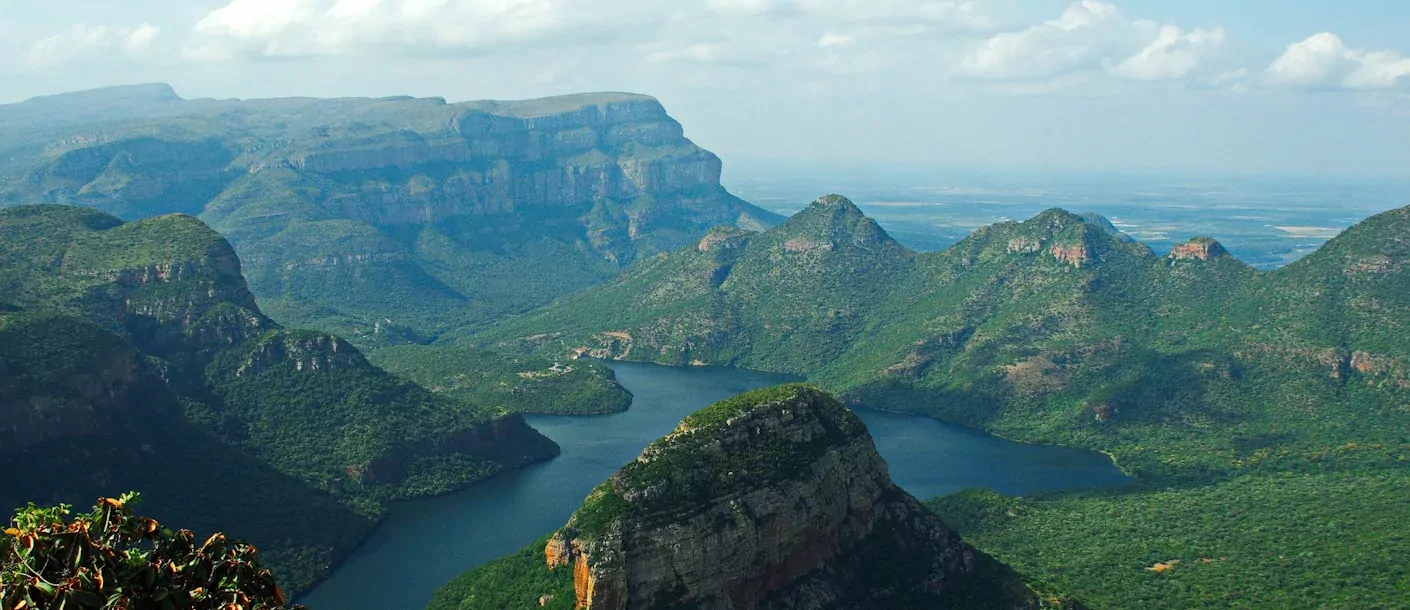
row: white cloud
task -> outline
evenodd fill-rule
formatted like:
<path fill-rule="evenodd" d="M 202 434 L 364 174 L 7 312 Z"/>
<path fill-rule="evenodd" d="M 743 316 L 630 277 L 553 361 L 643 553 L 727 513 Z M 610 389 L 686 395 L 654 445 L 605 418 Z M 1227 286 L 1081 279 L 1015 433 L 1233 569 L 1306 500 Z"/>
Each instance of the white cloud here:
<path fill-rule="evenodd" d="M 1093 0 L 1085 0 L 1070 6 L 1060 17 L 1020 31 L 1000 33 L 982 42 L 961 61 L 960 72 L 974 77 L 1001 80 L 1050 77 L 1085 64 L 1092 64 L 1103 56 L 1113 37 L 1113 26 L 1122 18 L 1119 10 L 1113 5 Z"/>
<path fill-rule="evenodd" d="M 391 49 L 420 54 L 451 54 L 483 53 L 528 44 L 572 44 L 585 38 L 628 38 L 633 44 L 678 44 L 680 58 L 710 55 L 691 46 L 712 36 L 742 38 L 745 34 L 794 40 L 804 31 L 857 31 L 870 28 L 907 28 L 909 33 L 991 30 L 1002 20 L 991 2 L 975 0 L 699 0 L 665 3 L 654 0 L 224 0 L 228 3 L 198 21 L 186 51 L 195 59 L 375 54 Z"/>
<path fill-rule="evenodd" d="M 567 3 L 556 0 L 234 0 L 198 21 L 187 54 L 199 59 L 226 59 L 239 56 L 294 56 L 355 54 L 372 50 L 404 49 L 420 53 L 452 53 L 481 52 L 518 43 L 547 40 L 556 35 L 570 35 L 569 28 L 589 29 L 608 19 L 599 19 L 581 3 Z M 612 5 L 601 6 L 610 15 Z"/>
<path fill-rule="evenodd" d="M 1362 49 L 1348 49 L 1339 36 L 1330 32 L 1323 32 L 1291 45 L 1266 70 L 1267 81 L 1273 84 L 1297 87 L 1323 87 L 1338 86 L 1350 89 L 1388 89 L 1396 87 L 1401 79 L 1410 75 L 1410 59 L 1393 50 L 1370 51 Z"/>
<path fill-rule="evenodd" d="M 1191 78 L 1205 62 L 1219 54 L 1229 35 L 1223 30 L 1198 28 L 1187 32 L 1177 25 L 1129 19 L 1116 5 L 1098 0 L 1081 0 L 1070 5 L 1059 17 L 1022 30 L 997 34 L 979 43 L 960 60 L 957 72 L 962 76 L 997 81 L 1052 80 L 1069 73 L 1104 69 L 1112 75 L 1135 80 L 1153 81 Z M 1085 82 L 1081 80 L 1062 79 L 1066 82 Z"/>
<path fill-rule="evenodd" d="M 1177 25 L 1164 25 L 1158 37 L 1138 53 L 1126 59 L 1111 69 L 1112 74 L 1132 79 L 1149 81 L 1181 79 L 1189 77 L 1204 58 L 1218 51 L 1227 40 L 1227 33 L 1221 28 L 1207 30 L 1198 28 L 1187 34 Z"/>
<path fill-rule="evenodd" d="M 949 29 L 993 29 L 999 21 L 992 3 L 973 0 L 705 0 L 705 7 L 715 14 L 727 16 L 786 16 L 819 18 L 835 23 L 900 22 L 939 25 Z"/>
<path fill-rule="evenodd" d="M 973 0 L 796 0 L 794 7 L 802 14 L 837 22 L 858 23 L 924 24 L 946 30 L 993 30 L 1003 18 L 1001 11 L 991 2 L 981 2 Z"/>
<path fill-rule="evenodd" d="M 1272 83 L 1299 86 L 1309 86 L 1323 83 L 1344 60 L 1347 52 L 1341 38 L 1329 32 L 1323 32 L 1291 45 L 1286 50 L 1269 68 L 1267 72 L 1268 78 Z"/>
<path fill-rule="evenodd" d="M 38 40 L 28 49 L 27 58 L 30 64 L 36 66 L 52 66 L 115 51 L 122 51 L 129 54 L 140 54 L 148 50 L 160 34 L 160 29 L 146 22 L 135 27 L 96 26 L 80 23 L 71 27 L 68 31 Z"/>
<path fill-rule="evenodd" d="M 160 35 L 160 28 L 147 23 L 143 23 L 133 29 L 124 37 L 122 45 L 125 50 L 134 53 L 139 53 L 148 49 Z"/>
<path fill-rule="evenodd" d="M 1396 86 L 1401 78 L 1410 76 L 1410 59 L 1394 51 L 1352 51 L 1348 57 L 1359 66 L 1343 81 L 1346 87 L 1358 89 L 1388 89 Z"/>
<path fill-rule="evenodd" d="M 855 35 L 827 32 L 818 41 L 817 45 L 820 47 L 845 47 L 854 45 L 856 41 Z"/>

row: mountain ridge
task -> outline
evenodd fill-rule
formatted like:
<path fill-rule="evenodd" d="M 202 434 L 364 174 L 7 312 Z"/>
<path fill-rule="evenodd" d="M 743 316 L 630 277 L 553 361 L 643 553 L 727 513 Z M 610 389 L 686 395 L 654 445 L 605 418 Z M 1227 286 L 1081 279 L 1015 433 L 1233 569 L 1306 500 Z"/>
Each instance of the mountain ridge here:
<path fill-rule="evenodd" d="M 729 264 L 707 264 L 705 272 L 724 275 L 724 282 L 700 284 L 693 299 L 619 299 L 693 285 L 706 242 L 631 271 L 614 286 L 589 289 L 530 314 L 506 322 L 479 337 L 482 344 L 502 349 L 684 364 L 733 365 L 802 374 L 853 401 L 927 413 L 962 423 L 995 429 L 1008 406 L 1060 410 L 1062 425 L 1033 440 L 1104 448 L 1092 440 L 1129 427 L 1159 426 L 1181 383 L 1229 391 L 1252 386 L 1238 380 L 1256 360 L 1261 375 L 1285 375 L 1309 366 L 1325 367 L 1336 380 L 1371 374 L 1370 384 L 1395 383 L 1406 351 L 1373 334 L 1369 320 L 1347 331 L 1366 335 L 1349 350 L 1343 337 L 1308 335 L 1293 345 L 1285 332 L 1299 328 L 1341 329 L 1341 322 L 1318 322 L 1311 315 L 1361 321 L 1368 311 L 1382 328 L 1397 328 L 1391 320 L 1407 314 L 1403 299 L 1380 287 L 1400 280 L 1398 261 L 1361 235 L 1375 236 L 1393 250 L 1399 233 L 1392 227 L 1407 211 L 1392 212 L 1369 219 L 1300 264 L 1265 274 L 1242 264 L 1211 239 L 1195 239 L 1164 258 L 1077 215 L 1051 209 L 1030 220 L 987 226 L 949 249 L 935 253 L 890 255 L 893 266 L 913 257 L 914 267 L 826 265 L 809 279 L 838 273 L 836 284 L 790 283 L 772 275 L 789 266 L 765 251 L 788 238 L 789 222 L 764 234 L 740 235 Z M 862 297 L 846 309 L 863 313 L 845 326 L 832 317 L 832 331 L 820 340 L 789 326 L 780 342 L 761 341 L 792 305 L 815 312 L 848 293 Z M 1237 400 L 1199 417 L 1231 417 L 1257 398 L 1237 392 Z M 1369 254 L 1322 264 L 1350 238 Z M 1150 475 L 1174 473 L 1169 467 L 1128 457 L 1122 462 Z M 745 298 L 730 294 L 747 269 L 757 290 Z M 1355 289 L 1354 303 L 1373 297 L 1380 308 L 1349 308 L 1345 290 Z M 1182 382 L 1156 382 L 1153 375 L 1176 373 Z M 1085 419 L 1070 410 L 1073 403 L 1084 405 Z M 1312 307 L 1290 301 L 1307 295 Z M 1223 372 L 1207 378 L 1197 368 Z"/>

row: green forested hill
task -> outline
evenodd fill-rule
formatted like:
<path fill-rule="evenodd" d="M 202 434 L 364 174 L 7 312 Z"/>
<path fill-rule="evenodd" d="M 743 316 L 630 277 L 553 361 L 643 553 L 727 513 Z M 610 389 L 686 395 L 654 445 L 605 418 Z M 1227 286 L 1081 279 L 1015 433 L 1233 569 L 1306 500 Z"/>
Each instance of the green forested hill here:
<path fill-rule="evenodd" d="M 892 286 L 914 273 L 915 258 L 844 197 L 827 197 L 770 231 L 758 235 L 721 227 L 693 246 L 640 263 L 613 283 L 565 297 L 526 316 L 510 319 L 483 336 L 504 348 L 683 364 L 728 364 L 764 370 L 801 372 L 833 359 L 859 340 L 873 306 Z"/>
<path fill-rule="evenodd" d="M 375 524 L 375 518 L 254 456 L 219 441 L 209 430 L 183 417 L 182 399 L 163 382 L 158 365 L 144 358 L 123 339 L 87 321 L 61 314 L 0 313 L 0 444 L 0 507 L 7 511 L 30 503 L 85 503 L 118 489 L 147 489 L 146 509 L 155 517 L 180 523 L 204 535 L 217 531 L 233 531 L 262 549 L 264 558 L 294 591 L 306 587 L 359 544 Z"/>
<path fill-rule="evenodd" d="M 747 366 L 802 374 L 853 403 L 921 414 L 978 427 L 1018 440 L 1079 446 L 1107 452 L 1152 491 L 1034 501 L 1022 531 L 982 530 L 976 541 L 1003 561 L 1050 573 L 1053 584 L 1081 599 L 1106 600 L 1104 607 L 1140 607 L 1180 586 L 1190 604 L 1258 606 L 1287 599 L 1256 593 L 1278 583 L 1275 564 L 1255 560 L 1208 582 L 1154 581 L 1150 590 L 1111 585 L 1125 578 L 1148 577 L 1144 564 L 1134 575 L 1091 575 L 1117 557 L 1127 565 L 1146 560 L 1162 533 L 1157 523 L 1120 525 L 1090 514 L 1081 522 L 1061 521 L 1068 511 L 1131 510 L 1181 496 L 1189 505 L 1170 512 L 1172 536 L 1199 536 L 1195 515 L 1229 503 L 1247 505 L 1234 527 L 1218 529 L 1227 546 L 1274 550 L 1286 536 L 1313 536 L 1318 511 L 1338 504 L 1362 511 L 1375 529 L 1348 530 L 1348 535 L 1381 536 L 1394 548 L 1407 539 L 1410 509 L 1378 490 L 1399 484 L 1410 456 L 1410 344 L 1401 336 L 1410 316 L 1405 269 L 1410 208 L 1388 212 L 1361 223 L 1301 262 L 1270 273 L 1259 273 L 1231 257 L 1213 239 L 1194 239 L 1162 257 L 1095 221 L 1054 209 L 1029 220 L 986 227 L 948 250 L 922 254 L 873 248 L 886 262 L 810 258 L 811 249 L 759 247 L 806 238 L 785 231 L 830 219 L 839 199 L 829 197 L 815 203 L 784 226 L 762 234 L 729 234 L 729 253 L 704 262 L 712 241 L 637 266 L 612 285 L 585 290 L 480 335 L 485 346 L 547 354 L 583 353 L 623 359 Z M 1331 540 L 1318 551 L 1380 577 L 1344 581 L 1349 592 L 1330 605 L 1383 604 L 1404 594 L 1405 580 L 1382 550 Z M 1067 523 L 1108 542 L 1103 554 L 1070 554 L 1043 532 Z M 1286 528 L 1278 525 L 1288 511 L 1257 499 L 1284 493 L 1285 481 L 1321 481 L 1289 495 L 1318 504 L 1296 513 L 1312 520 Z M 793 310 L 855 314 L 834 319 L 840 332 L 820 338 L 787 314 Z M 634 295 L 681 294 L 689 286 L 693 297 L 655 300 Z M 979 505 L 999 500 L 981 496 L 964 510 L 987 514 Z M 1186 537 L 1168 548 L 1202 548 Z M 1310 500 L 1315 485 L 1325 485 L 1326 496 Z M 1317 578 L 1316 566 L 1304 566 L 1302 577 Z"/>
<path fill-rule="evenodd" d="M 521 413 L 560 414 L 601 414 L 625 411 L 632 402 L 632 395 L 616 382 L 613 370 L 603 364 L 587 360 L 551 359 L 529 356 L 517 356 L 455 344 L 447 346 L 402 345 L 378 350 L 372 354 L 375 363 L 434 392 L 473 404 L 498 407 Z"/>
<path fill-rule="evenodd" d="M 439 98 L 220 100 L 181 100 L 169 87 L 153 85 L 68 94 L 0 107 L 0 205 L 55 203 L 93 207 L 130 221 L 179 212 L 197 216 L 229 239 L 244 262 L 246 278 L 266 313 L 285 324 L 337 333 L 364 347 L 425 342 L 463 327 L 477 328 L 501 316 L 525 311 L 569 292 L 607 280 L 635 260 L 681 247 L 720 223 L 762 229 L 780 219 L 729 194 L 719 183 L 721 160 L 685 138 L 683 128 L 651 97 L 621 93 L 582 94 L 527 101 L 447 103 Z"/>
<path fill-rule="evenodd" d="M 0 319 L 0 454 L 10 474 L 0 482 L 0 503 L 12 507 L 28 501 L 85 503 L 100 495 L 116 496 L 128 489 L 144 489 L 154 513 L 250 539 L 268 549 L 267 558 L 294 590 L 323 575 L 367 533 L 384 500 L 450 491 L 502 470 L 556 454 L 556 446 L 502 406 L 437 394 L 374 367 L 349 343 L 332 335 L 284 329 L 261 314 L 240 273 L 240 262 L 227 241 L 193 217 L 174 215 L 128 223 L 94 210 L 59 206 L 23 206 L 0 210 L 0 281 L 6 304 Z"/>

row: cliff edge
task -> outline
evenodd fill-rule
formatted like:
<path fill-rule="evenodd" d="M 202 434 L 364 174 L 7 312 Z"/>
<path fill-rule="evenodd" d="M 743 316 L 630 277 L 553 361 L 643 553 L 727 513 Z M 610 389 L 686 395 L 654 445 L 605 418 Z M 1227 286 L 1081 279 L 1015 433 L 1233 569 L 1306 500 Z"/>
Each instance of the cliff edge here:
<path fill-rule="evenodd" d="M 862 422 L 834 398 L 811 386 L 788 385 L 747 393 L 696 412 L 594 490 L 564 528 L 545 540 L 537 557 L 527 551 L 473 571 L 441 591 L 431 607 L 546 607 L 603 610 L 690 608 L 701 610 L 815 610 L 971 607 L 1030 607 L 1037 601 L 1017 579 L 992 578 L 999 565 L 972 548 L 914 498 L 896 486 Z M 518 591 L 522 598 L 501 599 L 504 591 Z M 516 574 L 505 587 L 505 571 Z"/>

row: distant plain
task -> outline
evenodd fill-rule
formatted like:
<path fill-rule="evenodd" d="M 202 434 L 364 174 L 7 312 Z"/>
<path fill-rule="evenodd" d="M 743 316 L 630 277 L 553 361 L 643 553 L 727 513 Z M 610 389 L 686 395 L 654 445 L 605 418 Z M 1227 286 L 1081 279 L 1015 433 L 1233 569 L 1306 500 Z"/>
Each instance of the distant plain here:
<path fill-rule="evenodd" d="M 1266 271 L 1300 259 L 1350 226 L 1374 214 L 1410 204 L 1410 182 L 1348 178 L 1315 179 L 1268 176 L 1189 177 L 1148 175 L 1005 173 L 908 167 L 852 166 L 824 163 L 726 160 L 723 182 L 734 194 L 770 211 L 789 216 L 823 193 L 844 194 L 907 246 L 924 251 L 945 249 L 981 226 L 1009 220 L 1022 221 L 1055 206 L 1076 213 L 1099 213 L 1124 232 L 1162 255 L 1175 245 L 1195 236 L 1214 237 L 1243 262 Z"/>

